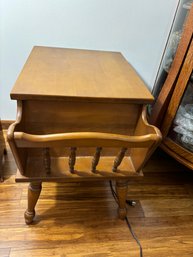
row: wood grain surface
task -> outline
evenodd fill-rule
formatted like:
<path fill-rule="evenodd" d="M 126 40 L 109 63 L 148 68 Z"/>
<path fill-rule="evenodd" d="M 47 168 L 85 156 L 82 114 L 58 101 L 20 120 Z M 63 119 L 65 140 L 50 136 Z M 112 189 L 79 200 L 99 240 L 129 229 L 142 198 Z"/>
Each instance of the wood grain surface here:
<path fill-rule="evenodd" d="M 110 102 L 113 99 L 125 99 L 126 102 L 138 102 L 146 103 L 152 102 L 153 98 L 143 81 L 132 67 L 120 53 L 116 52 L 98 51 L 71 49 L 44 47 L 34 47 L 22 71 L 19 76 L 11 93 L 11 98 L 14 99 L 39 99 L 61 99 L 73 97 L 82 98 L 94 98 L 100 101 L 104 99 L 109 99 Z"/>
<path fill-rule="evenodd" d="M 111 194 L 108 182 L 95 181 L 71 183 L 43 183 L 42 192 L 37 207 L 37 214 L 34 225 L 25 225 L 23 215 L 27 202 L 27 183 L 16 184 L 14 180 L 16 166 L 8 146 L 8 153 L 4 165 L 5 182 L 0 184 L 0 257 L 7 257 L 46 257 L 50 256 L 61 257 L 120 257 L 139 257 L 139 251 L 138 246 L 132 238 L 125 222 L 118 219 L 117 214 L 117 206 Z M 128 206 L 128 217 L 132 227 L 141 242 L 145 257 L 193 257 L 193 173 L 188 170 L 159 150 L 150 159 L 144 170 L 144 178 L 139 181 L 132 180 L 129 184 L 127 198 L 136 200 L 136 207 Z"/>

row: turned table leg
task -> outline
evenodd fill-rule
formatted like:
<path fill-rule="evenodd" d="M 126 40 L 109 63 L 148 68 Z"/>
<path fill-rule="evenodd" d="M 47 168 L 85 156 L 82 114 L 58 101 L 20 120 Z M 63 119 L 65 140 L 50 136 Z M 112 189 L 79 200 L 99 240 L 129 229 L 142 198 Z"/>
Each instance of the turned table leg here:
<path fill-rule="evenodd" d="M 35 206 L 37 202 L 41 192 L 42 186 L 41 187 L 41 182 L 32 182 L 29 184 L 28 191 L 28 205 L 27 209 L 24 214 L 24 216 L 26 224 L 31 224 L 33 221 L 34 216 L 35 218 Z"/>
<path fill-rule="evenodd" d="M 125 219 L 126 215 L 127 215 L 126 202 L 128 187 L 128 181 L 117 181 L 116 184 L 116 191 L 118 199 L 119 205 L 118 210 L 119 218 L 121 219 Z"/>

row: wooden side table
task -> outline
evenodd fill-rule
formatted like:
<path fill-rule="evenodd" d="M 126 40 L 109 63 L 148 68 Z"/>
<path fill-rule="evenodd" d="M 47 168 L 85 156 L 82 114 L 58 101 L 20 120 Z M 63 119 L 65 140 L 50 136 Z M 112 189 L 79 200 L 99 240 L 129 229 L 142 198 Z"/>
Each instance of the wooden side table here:
<path fill-rule="evenodd" d="M 120 53 L 115 52 L 95 51 L 41 47 L 35 47 L 27 61 L 11 93 L 11 98 L 17 100 L 18 105 L 17 118 L 16 122 L 9 127 L 8 134 L 8 140 L 18 167 L 17 182 L 29 181 L 28 206 L 25 216 L 26 223 L 31 223 L 35 215 L 35 206 L 41 190 L 41 181 L 53 181 L 60 182 L 90 180 L 115 180 L 119 203 L 119 216 L 123 219 L 126 215 L 126 208 L 125 204 L 128 180 L 132 177 L 141 176 L 141 170 L 148 159 L 161 140 L 161 134 L 157 128 L 148 124 L 146 120 L 146 111 L 144 105 L 153 101 L 153 97 L 137 74 Z"/>

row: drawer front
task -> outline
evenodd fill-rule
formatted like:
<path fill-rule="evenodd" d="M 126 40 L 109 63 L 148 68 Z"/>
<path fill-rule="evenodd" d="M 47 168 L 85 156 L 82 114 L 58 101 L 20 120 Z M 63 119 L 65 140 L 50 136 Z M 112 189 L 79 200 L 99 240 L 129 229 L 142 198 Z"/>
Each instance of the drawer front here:
<path fill-rule="evenodd" d="M 81 132 L 85 131 L 92 132 L 96 132 L 116 133 L 121 134 L 132 135 L 134 131 L 142 106 L 134 104 L 107 103 L 87 102 L 53 101 L 24 101 L 23 108 L 23 113 L 25 122 L 25 131 L 29 133 L 42 134 L 51 133 L 74 132 Z"/>

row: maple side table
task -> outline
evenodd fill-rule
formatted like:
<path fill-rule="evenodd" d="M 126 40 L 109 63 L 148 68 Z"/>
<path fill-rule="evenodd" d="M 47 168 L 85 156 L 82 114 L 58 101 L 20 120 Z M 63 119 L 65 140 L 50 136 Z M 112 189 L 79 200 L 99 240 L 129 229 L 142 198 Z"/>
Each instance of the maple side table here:
<path fill-rule="evenodd" d="M 17 100 L 18 108 L 16 122 L 11 125 L 8 130 L 8 140 L 18 168 L 16 182 L 30 182 L 28 193 L 28 205 L 25 215 L 26 224 L 31 224 L 35 215 L 35 206 L 41 191 L 41 183 L 50 181 L 61 182 L 89 180 L 115 180 L 119 204 L 118 212 L 120 218 L 124 218 L 126 214 L 126 208 L 125 204 L 128 180 L 132 177 L 140 177 L 142 173 L 142 168 L 161 140 L 161 134 L 157 128 L 148 124 L 146 117 L 146 110 L 145 105 L 153 102 L 153 97 L 135 71 L 119 52 L 96 51 L 42 47 L 34 47 L 11 92 L 11 98 Z"/>

